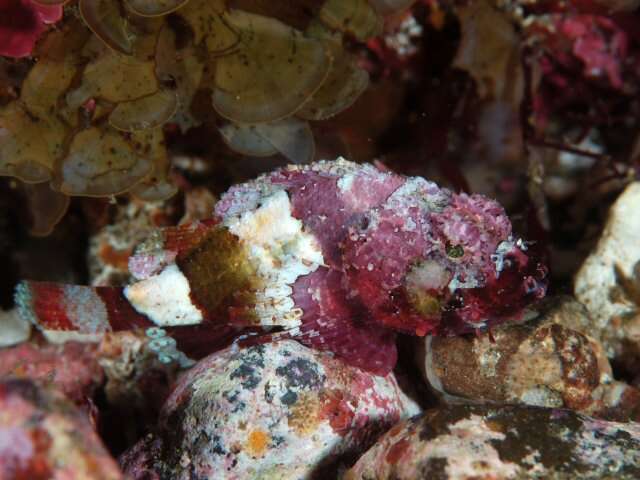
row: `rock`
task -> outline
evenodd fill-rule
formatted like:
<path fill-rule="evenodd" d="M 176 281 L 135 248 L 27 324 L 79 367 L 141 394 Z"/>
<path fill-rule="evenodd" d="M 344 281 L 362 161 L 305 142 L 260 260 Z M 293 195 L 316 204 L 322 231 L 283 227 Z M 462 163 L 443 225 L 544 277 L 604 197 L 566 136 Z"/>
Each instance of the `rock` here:
<path fill-rule="evenodd" d="M 163 364 L 159 362 L 157 354 L 148 345 L 153 341 L 141 330 L 113 332 L 106 333 L 99 345 L 97 355 L 98 363 L 105 373 L 106 381 L 104 388 L 106 399 L 110 405 L 114 405 L 126 408 L 137 415 L 141 412 L 150 413 L 157 413 L 170 393 L 170 386 L 176 379 L 178 372 L 178 367 L 175 363 L 169 364 Z"/>
<path fill-rule="evenodd" d="M 136 245 L 143 241 L 154 229 L 169 224 L 170 220 L 166 210 L 170 210 L 163 203 L 159 202 L 142 203 L 133 201 L 125 205 L 118 205 L 112 222 L 102 228 L 90 238 L 90 246 L 87 258 L 91 285 L 120 285 L 129 281 L 128 260 Z"/>
<path fill-rule="evenodd" d="M 164 364 L 158 360 L 158 356 L 149 346 L 151 340 L 142 329 L 137 331 L 111 332 L 106 333 L 99 346 L 98 361 L 104 372 L 106 380 L 103 390 L 104 394 L 100 412 L 100 432 L 110 445 L 117 445 L 121 447 L 120 452 L 133 444 L 144 434 L 156 425 L 160 410 L 168 396 L 180 370 L 176 363 Z"/>
<path fill-rule="evenodd" d="M 132 412 L 153 414 L 158 412 L 170 392 L 170 386 L 176 379 L 178 372 L 178 366 L 174 364 L 167 365 L 159 362 L 156 353 L 149 346 L 151 340 L 143 331 L 108 332 L 98 344 L 91 343 L 69 342 L 62 344 L 37 343 L 36 341 L 21 344 L 12 348 L 0 349 L 0 377 L 7 376 L 30 379 L 38 383 L 53 384 L 69 398 L 79 405 L 84 405 L 87 399 L 91 399 L 98 387 L 104 387 L 105 400 L 110 407 L 122 407 Z"/>
<path fill-rule="evenodd" d="M 103 381 L 103 372 L 97 361 L 95 345 L 75 342 L 69 342 L 63 345 L 24 343 L 15 347 L 0 350 L 0 377 L 10 376 L 19 378 L 28 379 L 40 384 L 49 384 L 53 385 L 78 405 L 84 405 L 87 400 L 92 397 L 95 390 Z"/>
<path fill-rule="evenodd" d="M 0 309 L 0 348 L 16 345 L 27 340 L 30 336 L 31 332 L 31 324 L 22 319 L 16 309 L 5 311 Z"/>
<path fill-rule="evenodd" d="M 177 220 L 182 224 L 210 217 L 215 205 L 216 197 L 205 187 L 195 187 L 183 192 L 182 197 L 160 202 L 142 202 L 134 200 L 126 204 L 120 204 L 116 206 L 114 217 L 112 221 L 98 230 L 90 239 L 90 246 L 88 256 L 88 263 L 91 285 L 111 285 L 116 286 L 124 284 L 131 280 L 128 268 L 128 261 L 136 246 L 146 239 L 156 228 L 170 226 Z"/>
<path fill-rule="evenodd" d="M 596 416 L 603 419 L 617 421 L 631 421 L 640 422 L 640 390 L 636 387 L 620 381 L 614 381 L 607 384 L 604 384 L 594 391 L 594 397 L 598 399 L 597 408 L 592 409 L 591 416 Z"/>
<path fill-rule="evenodd" d="M 400 419 L 419 413 L 419 407 L 401 392 L 392 373 L 385 377 L 372 375 L 334 358 L 328 353 L 311 350 L 294 341 L 283 341 L 240 349 L 232 347 L 206 357 L 182 378 L 163 408 L 158 435 L 146 438 L 122 458 L 125 470 L 133 479 L 152 478 L 175 479 L 238 479 L 253 478 L 286 479 L 318 478 L 335 478 L 337 465 L 369 447 L 378 435 Z"/>
<path fill-rule="evenodd" d="M 85 415 L 54 389 L 41 388 L 31 381 L 22 379 L 0 380 L 0 478 L 15 480 L 119 480 L 123 478 L 118 466 L 105 449 Z"/>
<path fill-rule="evenodd" d="M 577 299 L 585 305 L 593 319 L 590 329 L 590 334 L 602 342 L 609 357 L 617 357 L 631 353 L 635 358 L 640 358 L 640 211 L 640 181 L 629 185 L 612 206 L 605 226 L 596 248 L 586 260 L 575 277 L 574 292 Z"/>
<path fill-rule="evenodd" d="M 636 419 L 640 405 L 638 401 L 638 390 L 621 382 L 614 382 L 610 365 L 599 342 L 578 331 L 590 320 L 578 302 L 567 297 L 549 299 L 540 307 L 541 313 L 539 317 L 525 324 L 498 327 L 489 334 L 453 337 L 427 337 L 421 341 L 417 356 L 418 363 L 429 386 L 448 403 L 510 403 L 572 409 L 594 416 L 620 420 Z"/>
<path fill-rule="evenodd" d="M 396 425 L 375 444 L 345 475 L 344 480 L 384 479 L 405 480 L 427 479 L 458 480 L 487 479 L 552 479 L 556 480 L 589 479 L 637 479 L 640 475 L 640 425 L 635 423 L 621 423 L 598 420 L 570 411 L 527 406 L 456 406 L 431 410 L 422 415 Z"/>

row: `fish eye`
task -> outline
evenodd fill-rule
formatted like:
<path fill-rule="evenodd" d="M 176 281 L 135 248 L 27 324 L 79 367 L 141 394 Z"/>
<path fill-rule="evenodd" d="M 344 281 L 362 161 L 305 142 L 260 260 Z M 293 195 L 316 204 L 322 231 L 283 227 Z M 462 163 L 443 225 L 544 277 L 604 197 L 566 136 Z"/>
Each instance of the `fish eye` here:
<path fill-rule="evenodd" d="M 369 226 L 370 224 L 370 220 L 367 216 L 363 216 L 359 219 L 358 224 L 358 228 L 362 231 L 366 230 Z"/>
<path fill-rule="evenodd" d="M 463 246 L 459 244 L 455 245 L 448 244 L 446 247 L 446 253 L 449 258 L 459 258 L 463 256 L 465 252 Z"/>

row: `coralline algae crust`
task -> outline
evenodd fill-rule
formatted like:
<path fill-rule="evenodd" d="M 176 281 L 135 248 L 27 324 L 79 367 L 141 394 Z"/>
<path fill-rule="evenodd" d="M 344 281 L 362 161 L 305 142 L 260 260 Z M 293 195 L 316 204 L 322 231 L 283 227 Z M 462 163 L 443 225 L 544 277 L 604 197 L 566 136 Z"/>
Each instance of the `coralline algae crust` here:
<path fill-rule="evenodd" d="M 419 407 L 401 391 L 392 373 L 385 377 L 373 376 L 344 364 L 326 353 L 310 350 L 296 342 L 287 340 L 243 349 L 227 349 L 204 359 L 182 378 L 163 409 L 160 434 L 163 445 L 161 459 L 152 467 L 158 471 L 171 472 L 172 478 L 234 479 L 251 478 L 266 478 L 275 473 L 282 478 L 307 478 L 312 471 L 323 466 L 329 468 L 345 454 L 354 454 L 371 444 L 377 435 L 397 421 L 418 413 Z"/>

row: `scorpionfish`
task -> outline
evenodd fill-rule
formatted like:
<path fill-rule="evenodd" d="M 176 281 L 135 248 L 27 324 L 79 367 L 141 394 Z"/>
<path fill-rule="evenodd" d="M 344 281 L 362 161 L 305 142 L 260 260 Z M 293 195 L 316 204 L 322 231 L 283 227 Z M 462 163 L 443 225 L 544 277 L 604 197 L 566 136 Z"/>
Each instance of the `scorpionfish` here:
<path fill-rule="evenodd" d="M 128 264 L 134 281 L 125 287 L 93 287 L 26 281 L 17 286 L 16 300 L 22 315 L 42 329 L 92 334 L 138 328 L 159 331 L 189 354 L 207 354 L 237 338 L 274 340 L 290 337 L 312 348 L 331 351 L 347 363 L 383 376 L 396 365 L 396 332 L 417 335 L 452 335 L 481 330 L 522 315 L 525 306 L 546 293 L 546 269 L 521 240 L 513 238 L 510 222 L 500 204 L 481 195 L 456 194 L 429 181 L 339 159 L 283 168 L 231 188 L 219 200 L 210 219 L 159 230 L 137 247 Z"/>

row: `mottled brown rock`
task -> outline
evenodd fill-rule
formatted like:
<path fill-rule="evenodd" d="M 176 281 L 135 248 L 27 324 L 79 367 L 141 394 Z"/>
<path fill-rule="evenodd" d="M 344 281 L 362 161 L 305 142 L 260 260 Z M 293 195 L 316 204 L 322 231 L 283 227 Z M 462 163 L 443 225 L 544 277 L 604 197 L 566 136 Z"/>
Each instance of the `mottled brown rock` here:
<path fill-rule="evenodd" d="M 611 368 L 601 345 L 595 340 L 577 330 L 589 321 L 580 303 L 564 298 L 550 300 L 540 306 L 540 317 L 527 323 L 496 328 L 489 334 L 443 338 L 427 337 L 419 349 L 418 362 L 429 385 L 448 402 L 513 403 L 572 409 L 604 418 L 625 419 L 636 418 L 638 407 L 638 391 L 634 388 L 613 380 Z"/>
<path fill-rule="evenodd" d="M 5 379 L 0 382 L 0 478 L 10 480 L 121 480 L 123 477 L 115 461 L 111 458 L 93 429 L 85 414 L 72 404 L 60 393 L 49 387 L 40 387 L 28 380 L 20 379 Z"/>
<path fill-rule="evenodd" d="M 592 479 L 608 479 L 631 480 L 640 476 L 640 425 L 633 423 L 621 423 L 598 420 L 570 411 L 527 406 L 455 406 L 430 410 L 422 415 L 396 425 L 388 432 L 346 473 L 344 480 L 474 480 L 483 479 L 500 480 L 551 479 L 555 480 Z"/>

